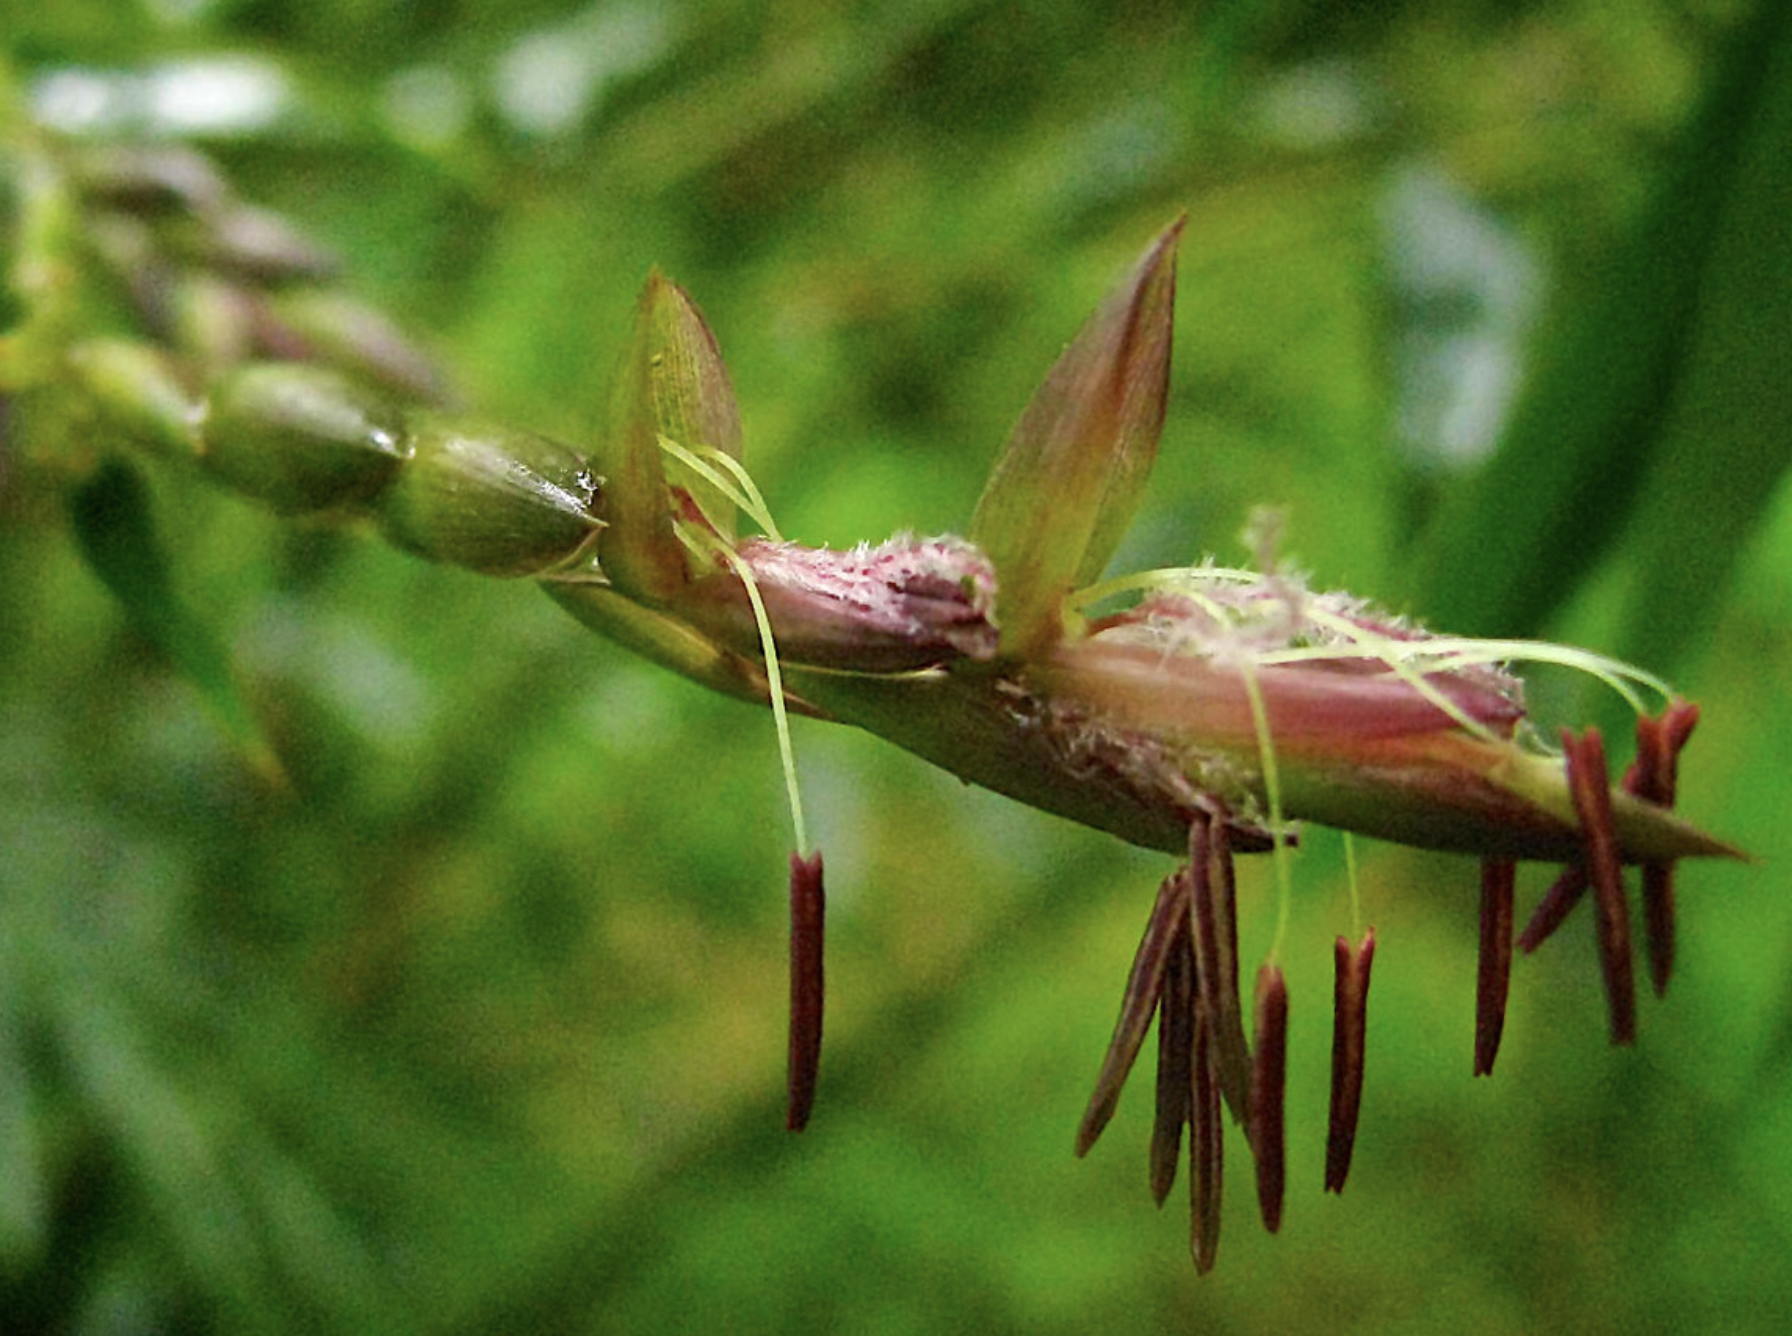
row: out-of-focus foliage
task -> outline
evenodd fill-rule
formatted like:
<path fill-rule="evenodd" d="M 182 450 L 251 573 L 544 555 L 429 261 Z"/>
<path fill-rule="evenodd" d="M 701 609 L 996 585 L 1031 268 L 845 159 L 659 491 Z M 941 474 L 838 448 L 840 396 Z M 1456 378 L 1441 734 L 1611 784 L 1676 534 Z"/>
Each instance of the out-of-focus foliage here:
<path fill-rule="evenodd" d="M 42 118 L 81 133 L 188 137 L 216 154 L 245 196 L 283 211 L 340 250 L 360 288 L 422 333 L 481 412 L 574 441 L 590 435 L 641 279 L 655 262 L 698 296 L 723 344 L 745 413 L 746 455 L 786 533 L 814 543 L 960 528 L 1027 392 L 1148 235 L 1187 208 L 1170 415 L 1153 483 L 1119 565 L 1237 557 L 1250 506 L 1283 506 L 1289 555 L 1318 576 L 1473 631 L 1533 632 L 1641 655 L 1706 707 L 1680 786 L 1686 815 L 1762 855 L 1758 868 L 1685 868 L 1681 975 L 1632 1052 L 1607 1052 L 1590 941 L 1570 932 L 1519 966 L 1498 1079 L 1471 1082 L 1474 870 L 1450 859 L 1361 849 L 1365 914 L 1379 929 L 1363 1128 L 1348 1193 L 1320 1196 L 1331 936 L 1350 927 L 1338 848 L 1319 837 L 1301 855 L 1286 965 L 1292 996 L 1289 1207 L 1278 1239 L 1256 1236 L 1240 1180 L 1219 1270 L 1198 1285 L 1183 1255 L 1185 1220 L 1145 1204 L 1141 1098 L 1086 1164 L 1071 1160 L 1071 1135 L 1163 860 L 967 790 L 866 739 L 800 723 L 797 746 L 834 893 L 830 1028 L 817 1120 L 800 1140 L 781 1133 L 784 834 L 769 724 L 594 640 L 532 590 L 420 564 L 347 529 L 277 521 L 172 468 L 146 470 L 172 610 L 224 647 L 255 724 L 226 729 L 87 566 L 67 502 L 107 444 L 78 434 L 0 453 L 0 1325 L 9 1331 L 1226 1330 L 1778 1330 L 1792 1302 L 1792 1154 L 1778 1112 L 1792 1096 L 1792 935 L 1783 786 L 1792 765 L 1792 511 L 1782 488 L 1784 380 L 1752 372 L 1790 342 L 1784 115 L 1792 73 L 1777 7 L 1736 3 L 1172 4 L 467 4 L 7 2 L 0 13 L 14 75 Z M 1270 936 L 1266 869 L 1246 873 L 1246 956 Z M 1512 386 L 1535 364 L 1535 390 L 1491 463 Z M 279 754 L 283 785 L 242 751 L 245 728 Z"/>

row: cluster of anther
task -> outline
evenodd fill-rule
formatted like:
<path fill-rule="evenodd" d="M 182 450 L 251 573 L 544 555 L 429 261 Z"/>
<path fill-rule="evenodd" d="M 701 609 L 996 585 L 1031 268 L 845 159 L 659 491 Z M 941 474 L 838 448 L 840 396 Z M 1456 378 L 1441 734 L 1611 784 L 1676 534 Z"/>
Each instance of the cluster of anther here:
<path fill-rule="evenodd" d="M 1634 1041 L 1636 1020 L 1628 909 L 1621 877 L 1622 854 L 1614 830 L 1605 750 L 1598 729 L 1590 728 L 1583 734 L 1562 733 L 1567 775 L 1584 839 L 1584 857 L 1568 866 L 1545 895 L 1517 941 L 1528 955 L 1553 934 L 1590 888 L 1594 892 L 1598 944 L 1614 1045 Z M 1491 1074 L 1501 1035 L 1511 954 L 1513 864 L 1492 859 L 1484 862 L 1475 1074 Z M 1674 807 L 1678 756 L 1699 720 L 1698 706 L 1675 700 L 1656 718 L 1638 718 L 1636 756 L 1620 782 L 1624 792 L 1666 809 Z M 1674 960 L 1674 898 L 1672 862 L 1642 864 L 1642 897 L 1651 979 L 1657 995 L 1665 994 Z"/>
<path fill-rule="evenodd" d="M 1149 1160 L 1151 1192 L 1161 1206 L 1174 1184 L 1185 1125 L 1189 1130 L 1192 1254 L 1202 1273 L 1213 1266 L 1219 1235 L 1223 1157 L 1222 1101 L 1246 1130 L 1256 1164 L 1259 1205 L 1268 1230 L 1279 1227 L 1284 1187 L 1283 1101 L 1287 1022 L 1287 991 L 1282 972 L 1272 959 L 1258 971 L 1255 993 L 1255 1052 L 1247 1042 L 1239 991 L 1236 901 L 1231 824 L 1223 812 L 1200 811 L 1190 823 L 1190 861 L 1162 882 L 1127 982 L 1119 1019 L 1077 1136 L 1077 1154 L 1086 1154 L 1107 1125 L 1154 1016 L 1158 1027 L 1156 1106 Z M 1361 961 L 1361 982 L 1350 1005 L 1340 996 L 1340 1034 L 1346 1014 L 1355 1014 L 1356 1092 L 1360 1092 L 1361 1016 L 1373 936 L 1349 958 Z M 1355 1091 L 1335 1091 L 1334 1114 L 1354 1126 Z M 1341 1143 L 1347 1165 L 1350 1132 Z"/>
<path fill-rule="evenodd" d="M 1285 1179 L 1284 1101 L 1288 995 L 1282 971 L 1273 959 L 1260 967 L 1255 986 L 1254 1046 L 1246 1041 L 1238 974 L 1233 824 L 1218 810 L 1198 813 L 1190 826 L 1190 860 L 1162 883 L 1132 965 L 1116 1027 L 1077 1137 L 1077 1155 L 1086 1154 L 1106 1127 L 1154 1017 L 1158 1036 L 1155 1118 L 1149 1153 L 1149 1187 L 1161 1206 L 1174 1184 L 1185 1125 L 1189 1130 L 1191 1250 L 1198 1272 L 1213 1267 L 1219 1237 L 1223 1158 L 1222 1101 L 1247 1132 L 1263 1223 L 1271 1233 L 1280 1227 Z M 1584 840 L 1583 854 L 1559 878 L 1518 940 L 1528 953 L 1548 937 L 1589 888 L 1595 892 L 1600 950 L 1615 1043 L 1630 1043 L 1635 1026 L 1628 925 L 1602 739 L 1591 727 L 1583 734 L 1564 733 L 1566 768 Z M 1325 1189 L 1340 1192 L 1349 1173 L 1363 1086 L 1367 996 L 1376 941 L 1372 927 L 1354 945 L 1341 936 L 1335 942 L 1334 1024 Z M 1511 957 L 1514 863 L 1490 859 L 1485 864 L 1474 1072 L 1490 1074 L 1502 1031 Z M 1639 719 L 1637 759 L 1621 781 L 1626 792 L 1665 808 L 1673 805 L 1677 756 L 1698 720 L 1696 706 L 1675 701 L 1660 718 Z M 1673 954 L 1672 865 L 1644 865 L 1646 929 L 1656 990 L 1665 989 Z"/>

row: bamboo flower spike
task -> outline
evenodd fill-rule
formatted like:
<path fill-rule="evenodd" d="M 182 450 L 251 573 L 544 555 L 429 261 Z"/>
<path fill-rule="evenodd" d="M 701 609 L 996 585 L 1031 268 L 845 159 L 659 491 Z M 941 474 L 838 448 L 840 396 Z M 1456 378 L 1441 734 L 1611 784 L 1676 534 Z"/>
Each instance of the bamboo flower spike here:
<path fill-rule="evenodd" d="M 1675 759 L 1693 713 L 1642 671 L 1559 646 L 1437 637 L 1344 595 L 1312 593 L 1290 574 L 1194 567 L 1096 584 L 1139 497 L 1164 421 L 1179 223 L 1168 228 L 1065 352 L 1020 420 L 979 504 L 969 540 L 900 537 L 880 546 L 832 553 L 782 541 L 740 467 L 733 401 L 707 328 L 678 289 L 650 279 L 601 467 L 611 480 L 599 561 L 611 583 L 558 586 L 555 595 L 586 620 L 640 647 L 639 617 L 659 618 L 688 638 L 662 660 L 715 686 L 876 731 L 966 779 L 1188 860 L 1161 888 L 1128 980 L 1119 1021 L 1075 1144 L 1085 1154 L 1108 1121 L 1155 1012 L 1159 1025 L 1158 1083 L 1149 1179 L 1160 1203 L 1173 1183 L 1183 1126 L 1190 1126 L 1194 1259 L 1205 1271 L 1217 1245 L 1221 1163 L 1219 1099 L 1249 1131 L 1264 1221 L 1273 1230 L 1281 1221 L 1283 1060 L 1289 999 L 1274 959 L 1260 972 L 1254 1057 L 1240 997 L 1233 853 L 1288 850 L 1297 818 L 1484 859 L 1483 952 L 1474 1066 L 1490 1072 L 1502 1027 L 1511 937 L 1511 868 L 1525 858 L 1568 863 L 1562 912 L 1588 884 L 1599 890 L 1601 951 L 1617 1043 L 1634 1032 L 1619 863 L 1648 868 L 1652 959 L 1671 957 L 1671 863 L 1735 852 L 1671 815 Z M 1648 691 L 1668 702 L 1661 722 L 1643 717 L 1641 758 L 1619 791 L 1606 786 L 1597 735 L 1568 739 L 1567 763 L 1543 750 L 1526 723 L 1521 684 L 1504 664 L 1529 659 L 1577 667 L 1610 684 L 1638 709 Z M 1341 1191 L 1349 1166 L 1361 1093 L 1372 931 L 1354 950 L 1340 939 L 1326 1187 Z M 793 859 L 791 1126 L 807 1120 L 820 1032 L 819 863 Z M 764 536 L 733 537 L 735 511 L 753 515 Z"/>
<path fill-rule="evenodd" d="M 319 363 L 246 363 L 293 342 L 268 303 L 267 278 L 222 244 L 204 253 L 260 336 L 181 348 L 113 340 L 62 343 L 49 289 L 23 292 L 37 346 L 0 348 L 0 388 L 15 392 L 55 378 L 114 436 L 164 460 L 185 461 L 282 513 L 322 509 L 363 516 L 407 551 L 496 576 L 533 578 L 585 625 L 706 686 L 774 710 L 792 812 L 789 1127 L 802 1128 L 813 1106 L 822 1029 L 823 865 L 805 830 L 786 720 L 790 711 L 863 727 L 977 784 L 1173 857 L 1125 987 L 1119 1019 L 1075 1143 L 1086 1154 L 1107 1124 L 1155 1014 L 1160 1043 L 1148 1182 L 1159 1203 L 1167 1197 L 1188 1127 L 1192 1257 L 1205 1272 L 1218 1248 L 1225 1107 L 1246 1130 L 1266 1225 L 1281 1221 L 1284 1063 L 1289 1002 L 1279 963 L 1290 895 L 1289 852 L 1298 819 L 1482 859 L 1485 869 L 1474 1068 L 1491 1071 L 1503 1021 L 1511 945 L 1511 866 L 1527 859 L 1568 865 L 1518 941 L 1532 951 L 1592 888 L 1614 1041 L 1630 1042 L 1636 1025 L 1621 866 L 1640 862 L 1652 980 L 1664 989 L 1673 959 L 1674 862 L 1737 852 L 1674 816 L 1678 760 L 1698 713 L 1642 671 L 1561 646 L 1435 636 L 1342 594 L 1312 592 L 1265 554 L 1263 572 L 1203 566 L 1100 580 L 1138 501 L 1159 441 L 1168 389 L 1179 221 L 1164 232 L 1066 350 L 1018 421 L 964 538 L 904 536 L 842 552 L 784 541 L 741 460 L 740 417 L 714 337 L 687 295 L 657 275 L 649 279 L 610 399 L 607 432 L 591 454 L 525 433 L 395 404 L 361 385 L 370 378 L 402 393 L 409 362 L 373 337 L 300 349 L 357 374 L 356 382 Z M 1637 759 L 1613 789 L 1597 733 L 1565 734 L 1566 758 L 1548 753 L 1526 721 L 1521 684 L 1505 665 L 1530 660 L 1582 669 L 1616 689 L 1639 714 Z M 1338 938 L 1326 1188 L 1339 1191 L 1348 1173 L 1362 1089 L 1372 930 L 1353 948 Z M 1252 1054 L 1242 1003 L 1233 856 L 1270 851 L 1278 863 L 1278 934 L 1259 978 Z M 170 186 L 162 166 L 157 207 L 215 233 L 232 214 L 222 182 L 189 170 Z M 98 212 L 141 207 L 116 169 L 67 198 Z M 159 262 L 155 232 L 124 264 Z"/>

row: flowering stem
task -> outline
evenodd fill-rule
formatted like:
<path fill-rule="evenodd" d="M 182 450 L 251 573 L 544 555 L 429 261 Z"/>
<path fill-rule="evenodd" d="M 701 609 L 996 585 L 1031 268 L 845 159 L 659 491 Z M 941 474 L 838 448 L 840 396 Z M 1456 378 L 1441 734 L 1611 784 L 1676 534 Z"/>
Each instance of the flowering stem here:
<path fill-rule="evenodd" d="M 772 708 L 795 843 L 790 863 L 790 1009 L 787 1126 L 804 1128 L 814 1104 L 823 1026 L 825 896 L 821 855 L 810 849 L 788 721 L 792 711 L 867 728 L 972 782 L 1189 861 L 1161 884 L 1076 1146 L 1084 1154 L 1107 1125 L 1154 1016 L 1160 1029 L 1149 1185 L 1160 1205 L 1174 1183 L 1184 1124 L 1190 1128 L 1191 1249 L 1199 1271 L 1212 1267 L 1220 1229 L 1224 1102 L 1250 1139 L 1264 1224 L 1277 1229 L 1284 1195 L 1287 990 L 1280 963 L 1292 921 L 1292 820 L 1314 821 L 1484 860 L 1475 1070 L 1493 1069 L 1510 978 L 1513 860 L 1538 857 L 1572 864 L 1519 940 L 1530 950 L 1591 886 L 1615 1040 L 1628 1043 L 1636 1022 L 1620 863 L 1641 863 L 1652 980 L 1663 989 L 1673 960 L 1673 860 L 1736 852 L 1673 817 L 1676 757 L 1698 715 L 1680 701 L 1638 727 L 1638 761 L 1613 791 L 1597 732 L 1566 740 L 1566 764 L 1536 747 L 1508 660 L 1544 660 L 1590 672 L 1633 703 L 1662 683 L 1583 650 L 1428 635 L 1347 595 L 1312 593 L 1287 573 L 1188 568 L 1094 584 L 1129 521 L 1157 447 L 1168 391 L 1178 223 L 1166 230 L 1068 349 L 1020 419 L 964 539 L 906 537 L 841 553 L 784 541 L 740 456 L 740 416 L 715 338 L 687 293 L 655 274 L 647 282 L 605 430 L 586 448 L 391 402 L 359 381 L 415 387 L 432 378 L 379 374 L 411 360 L 364 337 L 335 368 L 286 361 L 305 325 L 281 326 L 222 365 L 150 344 L 77 335 L 66 254 L 89 205 L 50 153 L 25 153 L 20 256 L 11 267 L 29 338 L 0 340 L 0 388 L 16 393 L 60 376 L 109 431 L 152 453 L 187 462 L 280 513 L 358 513 L 404 550 L 493 575 L 534 578 L 586 624 L 704 685 Z M 1361 1096 L 1373 930 L 1363 930 L 1354 846 L 1345 838 L 1355 949 L 1339 938 L 1326 1188 L 1338 1191 L 1349 1169 Z M 1250 1037 L 1241 1003 L 1234 852 L 1272 851 L 1277 889 L 1274 936 L 1258 977 Z M 310 251 L 298 246 L 280 271 L 240 293 L 295 320 L 281 283 L 319 280 Z M 1130 591 L 1134 605 L 1092 617 L 1092 607 Z M 742 514 L 765 533 L 736 540 Z"/>

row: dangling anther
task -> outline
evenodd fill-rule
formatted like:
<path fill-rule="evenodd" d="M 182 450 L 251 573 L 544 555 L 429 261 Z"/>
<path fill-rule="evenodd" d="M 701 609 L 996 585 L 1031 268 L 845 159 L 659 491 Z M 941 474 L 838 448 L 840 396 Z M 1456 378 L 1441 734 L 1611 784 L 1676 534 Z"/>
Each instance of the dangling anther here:
<path fill-rule="evenodd" d="M 1223 1187 L 1223 1126 L 1221 1120 L 1219 1082 L 1213 1059 L 1212 1020 L 1203 1003 L 1197 1000 L 1192 1072 L 1190 1154 L 1191 1166 L 1191 1254 L 1198 1274 L 1206 1274 L 1214 1266 L 1220 1234 Z"/>
<path fill-rule="evenodd" d="M 1161 884 L 1127 980 L 1120 1014 L 1097 1079 L 1096 1085 L 1078 1129 L 1075 1152 L 1080 1158 L 1093 1146 L 1111 1118 L 1163 992 L 1167 959 L 1179 934 L 1186 940 L 1189 896 L 1188 872 L 1179 869 Z"/>
<path fill-rule="evenodd" d="M 824 991 L 823 955 L 825 908 L 822 855 L 818 849 L 808 860 L 793 852 L 790 863 L 790 1001 L 786 1130 L 802 1131 L 808 1122 L 814 1102 L 823 1029 Z"/>
<path fill-rule="evenodd" d="M 1150 1187 L 1154 1199 L 1161 1208 L 1175 1181 L 1184 1125 L 1190 1121 L 1192 1093 L 1196 994 L 1194 954 L 1188 931 L 1185 901 L 1179 927 L 1167 958 L 1158 1013 L 1158 1057 L 1155 1116 L 1150 1148 Z"/>
<path fill-rule="evenodd" d="M 1375 948 L 1374 929 L 1370 928 L 1354 951 L 1343 936 L 1335 941 L 1334 1027 L 1325 1187 L 1326 1191 L 1342 1192 L 1351 1164 L 1363 1086 L 1366 1045 L 1366 1003 Z"/>
<path fill-rule="evenodd" d="M 1518 945 L 1527 954 L 1532 953 L 1557 930 L 1584 896 L 1590 884 L 1585 865 L 1576 863 L 1565 868 L 1545 894 L 1518 938 Z"/>
<path fill-rule="evenodd" d="M 1666 808 L 1674 807 L 1677 784 L 1677 757 L 1700 718 L 1697 706 L 1686 702 L 1672 701 L 1659 719 L 1639 718 L 1637 726 L 1637 757 L 1625 779 L 1625 788 L 1645 800 Z M 1675 949 L 1673 863 L 1664 862 L 1643 864 L 1643 899 L 1652 984 L 1657 995 L 1664 995 L 1672 973 Z"/>
<path fill-rule="evenodd" d="M 1268 962 L 1259 970 L 1255 990 L 1255 1045 L 1251 1089 L 1251 1143 L 1254 1154 L 1260 1212 L 1266 1230 L 1274 1234 L 1279 1228 L 1285 1188 L 1285 1100 L 1288 993 L 1282 969 Z"/>
<path fill-rule="evenodd" d="M 1585 864 L 1598 911 L 1598 942 L 1609 1008 L 1612 1042 L 1623 1046 L 1635 1041 L 1635 1004 L 1628 920 L 1611 805 L 1608 773 L 1602 739 L 1598 730 L 1590 727 L 1578 738 L 1566 729 L 1562 731 L 1568 781 L 1585 843 Z"/>
<path fill-rule="evenodd" d="M 1198 811 L 1190 825 L 1191 915 L 1199 995 L 1212 1025 L 1210 1038 L 1217 1080 L 1235 1121 L 1249 1126 L 1250 1058 L 1238 988 L 1235 872 L 1224 818 Z"/>
<path fill-rule="evenodd" d="M 1479 944 L 1474 1075 L 1491 1075 L 1501 1040 L 1508 996 L 1512 953 L 1513 904 L 1516 864 L 1508 859 L 1487 859 L 1482 862 L 1480 940 Z"/>

